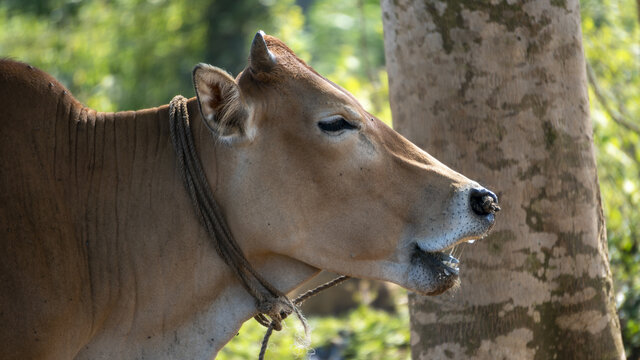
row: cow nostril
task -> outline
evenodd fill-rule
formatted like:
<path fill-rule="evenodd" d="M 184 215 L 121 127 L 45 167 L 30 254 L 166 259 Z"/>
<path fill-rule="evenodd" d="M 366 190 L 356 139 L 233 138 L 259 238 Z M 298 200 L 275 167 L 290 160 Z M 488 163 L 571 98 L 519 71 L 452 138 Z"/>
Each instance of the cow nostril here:
<path fill-rule="evenodd" d="M 470 197 L 470 206 L 474 213 L 481 216 L 485 216 L 500 211 L 500 207 L 498 205 L 498 199 L 496 195 L 492 192 L 488 190 L 484 189 L 472 189 Z"/>

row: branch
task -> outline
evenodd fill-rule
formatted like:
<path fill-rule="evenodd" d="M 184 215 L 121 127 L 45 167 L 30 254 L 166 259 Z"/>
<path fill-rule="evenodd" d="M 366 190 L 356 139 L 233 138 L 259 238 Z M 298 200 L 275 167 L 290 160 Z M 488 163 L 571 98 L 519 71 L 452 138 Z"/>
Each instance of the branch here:
<path fill-rule="evenodd" d="M 628 130 L 640 135 L 640 126 L 627 120 L 629 117 L 626 111 L 623 107 L 619 106 L 617 111 L 611 107 L 607 98 L 603 95 L 596 78 L 595 73 L 589 62 L 586 62 L 586 67 L 589 84 L 591 85 L 596 98 L 603 108 L 613 121 Z"/>

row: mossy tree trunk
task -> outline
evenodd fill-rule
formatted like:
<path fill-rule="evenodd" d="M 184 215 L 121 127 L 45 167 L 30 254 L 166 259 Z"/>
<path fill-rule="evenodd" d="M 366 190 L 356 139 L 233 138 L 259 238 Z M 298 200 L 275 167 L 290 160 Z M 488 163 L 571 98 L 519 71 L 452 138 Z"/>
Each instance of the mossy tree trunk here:
<path fill-rule="evenodd" d="M 497 217 L 497 225 L 489 237 L 472 245 L 465 245 L 461 260 L 461 289 L 434 298 L 410 295 L 413 359 L 619 359 L 624 357 L 607 256 L 606 236 L 596 171 L 580 25 L 578 0 L 523 1 L 431 0 L 382 0 L 387 65 L 390 81 L 391 108 L 395 127 L 407 137 L 450 166 L 498 193 L 502 210 Z"/>

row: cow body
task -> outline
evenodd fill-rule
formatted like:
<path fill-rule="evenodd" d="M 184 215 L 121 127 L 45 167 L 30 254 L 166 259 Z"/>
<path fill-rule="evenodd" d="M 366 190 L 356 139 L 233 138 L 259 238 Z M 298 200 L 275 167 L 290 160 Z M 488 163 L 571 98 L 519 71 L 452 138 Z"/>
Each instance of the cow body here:
<path fill-rule="evenodd" d="M 0 154 L 2 159 L 0 217 L 3 227 L 0 255 L 0 324 L 3 358 L 173 358 L 198 358 L 186 354 L 206 354 L 206 359 L 236 332 L 239 324 L 251 315 L 253 303 L 225 280 L 234 277 L 216 255 L 196 219 L 176 168 L 174 152 L 169 139 L 167 106 L 135 112 L 99 113 L 80 105 L 55 79 L 25 64 L 3 60 L 0 64 L 0 96 L 2 107 Z M 211 135 L 196 122 L 194 129 L 199 145 L 205 149 L 212 148 Z M 194 114 L 198 111 L 192 98 L 189 108 Z"/>
<path fill-rule="evenodd" d="M 1 142 L 0 206 L 0 346 L 3 359 L 211 358 L 256 311 L 255 303 L 217 254 L 197 218 L 179 173 L 169 133 L 168 106 L 132 112 L 99 113 L 82 105 L 54 78 L 26 64 L 3 59 L 0 63 Z M 212 67 L 198 66 L 194 74 L 198 97 L 187 102 L 197 149 L 216 199 L 220 203 L 231 230 L 253 267 L 285 293 L 325 269 L 357 277 L 386 280 L 425 294 L 437 294 L 451 287 L 458 279 L 440 262 L 441 252 L 459 242 L 484 236 L 493 223 L 493 214 L 469 206 L 480 186 L 447 168 L 363 110 L 350 94 L 318 75 L 275 38 L 256 35 L 249 66 L 236 80 Z"/>

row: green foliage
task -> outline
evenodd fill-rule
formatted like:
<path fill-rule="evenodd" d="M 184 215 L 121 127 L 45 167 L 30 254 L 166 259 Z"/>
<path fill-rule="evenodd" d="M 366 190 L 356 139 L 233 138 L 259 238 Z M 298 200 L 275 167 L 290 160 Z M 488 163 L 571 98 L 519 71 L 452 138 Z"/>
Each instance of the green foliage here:
<path fill-rule="evenodd" d="M 191 70 L 198 62 L 209 62 L 237 73 L 244 67 L 251 38 L 260 27 L 275 33 L 290 34 L 302 25 L 301 11 L 289 1 L 281 1 L 267 5 L 247 0 L 231 0 L 213 2 L 205 0 L 173 0 L 61 1 L 49 1 L 9 2 L 0 6 L 0 54 L 30 63 L 52 74 L 65 84 L 79 100 L 100 111 L 110 111 L 145 108 L 167 103 L 176 93 L 192 96 Z"/>
<path fill-rule="evenodd" d="M 68 2 L 45 14 L 11 7 L 0 7 L 0 25 L 4 30 L 0 35 L 0 54 L 30 63 L 51 73 L 64 83 L 81 101 L 94 108 L 105 111 L 150 107 L 165 103 L 178 92 L 192 93 L 190 83 L 190 70 L 201 53 L 201 44 L 204 40 L 205 26 L 199 23 L 192 24 L 184 23 L 183 19 L 196 17 L 202 9 L 184 6 L 186 1 L 153 1 L 120 0 L 111 2 L 103 1 Z"/>
<path fill-rule="evenodd" d="M 582 24 L 586 57 L 593 69 L 599 90 L 590 85 L 591 112 L 595 133 L 594 139 L 597 147 L 598 168 L 607 226 L 611 266 L 615 282 L 616 297 L 627 355 L 631 359 L 640 358 L 640 214 L 640 185 L 638 181 L 640 174 L 640 133 L 631 129 L 640 127 L 640 42 L 640 29 L 636 3 L 632 0 L 582 0 Z M 625 125 L 620 122 L 627 122 L 631 125 Z"/>
<path fill-rule="evenodd" d="M 314 2 L 307 15 L 308 36 L 312 45 L 309 49 L 311 57 L 310 64 L 315 67 L 318 71 L 352 92 L 362 103 L 365 108 L 389 124 L 391 120 L 391 114 L 388 102 L 388 83 L 384 60 L 383 26 L 379 1 L 375 0 L 326 0 Z"/>
<path fill-rule="evenodd" d="M 274 332 L 267 351 L 267 357 L 277 359 L 299 359 L 308 357 L 313 358 L 314 354 L 326 359 L 329 352 L 341 359 L 410 359 L 409 321 L 408 308 L 406 304 L 400 306 L 397 314 L 393 314 L 363 306 L 340 318 L 332 317 L 321 317 L 308 319 L 312 330 L 311 346 L 307 349 L 295 343 L 294 339 L 301 336 L 302 332 L 299 326 L 295 326 L 297 335 L 293 337 L 291 329 L 285 328 L 282 333 Z M 259 352 L 265 329 L 253 320 L 245 323 L 239 333 L 222 351 L 216 359 L 224 360 L 255 358 Z M 298 323 L 297 319 L 288 319 L 286 324 Z"/>
<path fill-rule="evenodd" d="M 70 89 L 79 100 L 100 111 L 139 109 L 165 104 L 177 93 L 193 96 L 190 73 L 195 63 L 206 62 L 223 68 L 235 75 L 245 67 L 251 39 L 259 28 L 280 38 L 322 73 L 353 92 L 375 114 L 391 120 L 387 97 L 388 90 L 383 58 L 382 26 L 378 2 L 361 0 L 314 2 L 307 10 L 307 23 L 302 8 L 290 0 L 220 0 L 216 1 L 202 0 L 69 0 L 11 1 L 0 3 L 0 55 L 27 62 L 52 74 Z M 328 17 L 327 8 L 334 8 Z"/>

